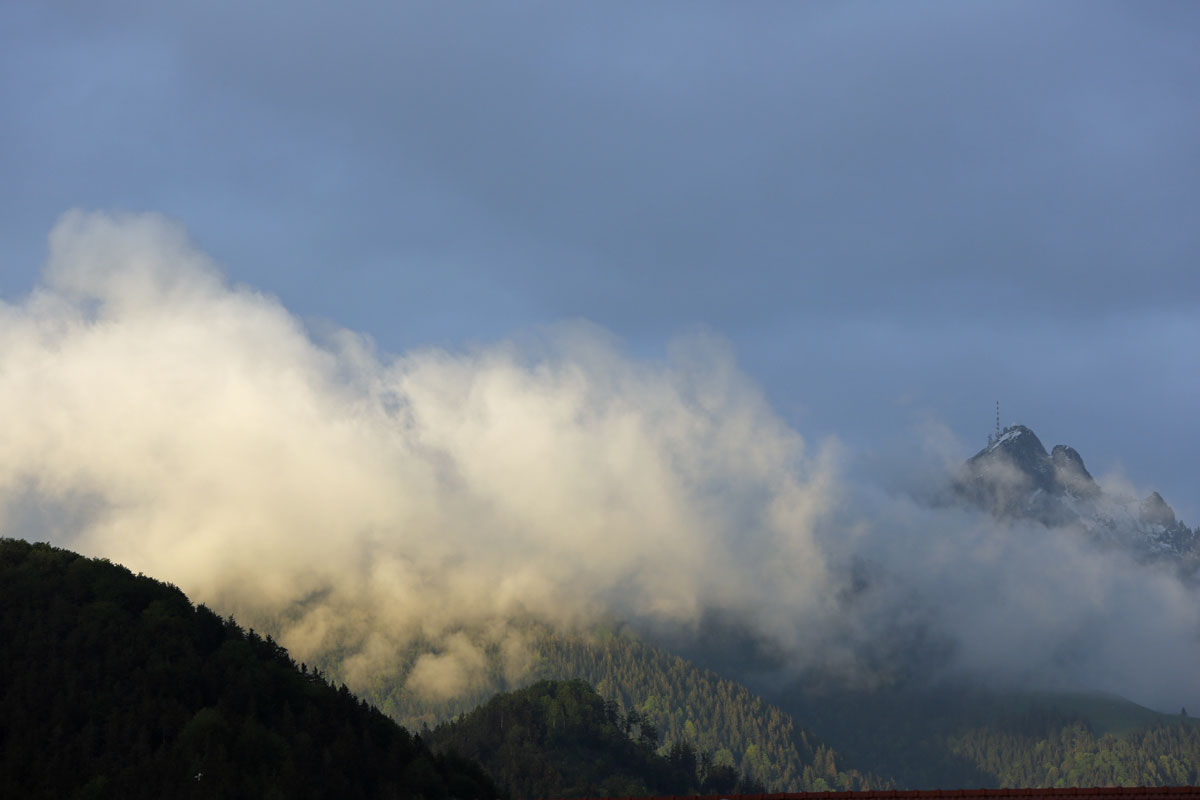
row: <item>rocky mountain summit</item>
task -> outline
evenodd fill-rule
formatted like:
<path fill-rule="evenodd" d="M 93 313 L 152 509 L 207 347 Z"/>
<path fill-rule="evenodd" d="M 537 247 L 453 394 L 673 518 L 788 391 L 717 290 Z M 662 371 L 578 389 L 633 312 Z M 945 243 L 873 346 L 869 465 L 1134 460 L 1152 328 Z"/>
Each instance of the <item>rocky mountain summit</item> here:
<path fill-rule="evenodd" d="M 1176 518 L 1174 511 L 1156 491 L 1144 498 L 1119 496 L 1105 491 L 1088 472 L 1078 451 L 1061 443 L 1048 452 L 1034 432 L 1024 425 L 1012 425 L 989 439 L 989 445 L 966 461 L 954 487 L 960 497 L 1000 518 L 1032 519 L 1050 527 L 1076 527 L 1103 542 L 1128 547 L 1141 558 L 1179 560 L 1193 566 L 1200 564 L 1200 529 L 1191 529 Z"/>

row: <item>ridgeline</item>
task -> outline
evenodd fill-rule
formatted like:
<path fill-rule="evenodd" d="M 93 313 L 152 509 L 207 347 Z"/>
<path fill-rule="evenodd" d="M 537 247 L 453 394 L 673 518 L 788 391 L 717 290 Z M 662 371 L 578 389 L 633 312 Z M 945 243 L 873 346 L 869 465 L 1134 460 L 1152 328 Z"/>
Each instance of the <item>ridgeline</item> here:
<path fill-rule="evenodd" d="M 47 798 L 385 798 L 422 796 L 428 800 L 495 800 L 501 793 L 478 765 L 451 755 L 434 755 L 423 742 L 342 687 L 336 689 L 320 674 L 295 664 L 281 646 L 191 603 L 178 588 L 130 572 L 123 567 L 45 545 L 0 538 L 0 662 L 5 668 L 0 694 L 0 797 Z"/>

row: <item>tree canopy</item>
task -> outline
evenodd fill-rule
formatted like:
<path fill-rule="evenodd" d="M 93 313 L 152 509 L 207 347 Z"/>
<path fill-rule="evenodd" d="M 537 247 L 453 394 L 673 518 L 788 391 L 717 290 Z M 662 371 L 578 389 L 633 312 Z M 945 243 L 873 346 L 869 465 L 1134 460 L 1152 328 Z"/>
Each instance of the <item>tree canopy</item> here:
<path fill-rule="evenodd" d="M 434 755 L 423 742 L 342 687 L 333 687 L 320 672 L 296 665 L 282 646 L 190 602 L 180 590 L 110 563 L 46 545 L 0 538 L 0 662 L 5 672 L 0 688 L 0 797 L 220 798 L 375 798 L 422 797 L 428 800 L 494 800 L 500 792 L 479 766 L 452 755 Z"/>

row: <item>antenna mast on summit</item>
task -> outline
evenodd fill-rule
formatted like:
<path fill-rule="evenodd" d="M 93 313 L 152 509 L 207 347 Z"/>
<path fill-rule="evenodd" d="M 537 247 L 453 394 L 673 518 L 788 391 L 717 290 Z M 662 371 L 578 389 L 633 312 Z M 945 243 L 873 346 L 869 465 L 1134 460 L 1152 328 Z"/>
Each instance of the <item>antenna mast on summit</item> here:
<path fill-rule="evenodd" d="M 999 402 L 997 399 L 996 406 L 996 438 L 999 439 L 1001 434 L 1000 423 L 1000 417 Z"/>

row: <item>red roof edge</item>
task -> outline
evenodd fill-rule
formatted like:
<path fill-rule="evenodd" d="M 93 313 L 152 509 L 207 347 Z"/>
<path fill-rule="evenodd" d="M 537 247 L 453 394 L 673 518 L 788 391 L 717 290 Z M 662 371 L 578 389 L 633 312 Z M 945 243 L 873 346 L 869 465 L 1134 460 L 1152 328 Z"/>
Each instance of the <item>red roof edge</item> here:
<path fill-rule="evenodd" d="M 773 793 L 742 795 L 736 794 L 677 796 L 657 796 L 614 798 L 577 798 L 573 800 L 945 800 L 950 797 L 956 800 L 997 800 L 1001 798 L 1070 798 L 1074 800 L 1098 799 L 1107 800 L 1134 800 L 1138 798 L 1161 800 L 1200 800 L 1200 786 L 1118 787 L 1021 788 L 928 790 L 829 791 L 823 792 Z"/>

